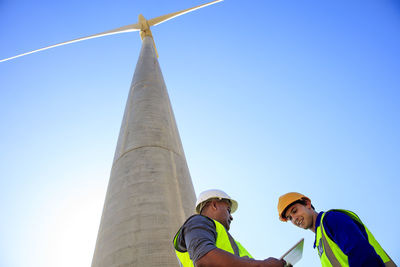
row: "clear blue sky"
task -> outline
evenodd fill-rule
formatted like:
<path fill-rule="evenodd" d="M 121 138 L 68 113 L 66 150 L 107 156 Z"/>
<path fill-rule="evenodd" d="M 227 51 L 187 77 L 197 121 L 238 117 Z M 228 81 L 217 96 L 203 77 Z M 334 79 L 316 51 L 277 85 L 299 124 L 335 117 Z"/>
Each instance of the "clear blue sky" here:
<path fill-rule="evenodd" d="M 304 258 L 297 266 L 320 266 L 317 254 L 312 248 L 314 234 L 278 221 L 276 208 L 278 196 L 290 191 L 299 191 L 309 196 L 317 210 L 344 208 L 356 211 L 384 248 L 399 265 L 400 261 L 398 196 L 400 167 L 400 3 L 395 0 L 344 0 L 328 1 L 306 0 L 227 0 L 169 21 L 152 29 L 159 54 L 159 60 L 169 92 L 196 193 L 209 188 L 222 188 L 239 201 L 239 207 L 231 227 L 232 234 L 257 258 L 278 257 L 300 238 L 305 237 Z M 90 265 L 117 138 L 127 95 L 141 45 L 138 33 L 133 32 L 90 40 L 52 49 L 6 62 L 0 63 L 0 203 L 0 267 L 85 267 Z M 140 13 L 149 18 L 201 4 L 206 1 L 171 0 L 125 1 L 54 1 L 0 0 L 0 59 L 53 44 L 134 23 Z"/>

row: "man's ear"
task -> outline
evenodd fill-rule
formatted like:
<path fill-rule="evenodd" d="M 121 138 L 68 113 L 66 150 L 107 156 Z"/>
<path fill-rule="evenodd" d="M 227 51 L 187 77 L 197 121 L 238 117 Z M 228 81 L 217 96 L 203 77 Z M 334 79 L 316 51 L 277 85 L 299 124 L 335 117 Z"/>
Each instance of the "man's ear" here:
<path fill-rule="evenodd" d="M 311 205 L 311 201 L 308 199 L 304 199 L 304 200 L 306 203 L 306 207 L 312 209 Z"/>
<path fill-rule="evenodd" d="M 218 209 L 217 200 L 212 200 L 210 204 L 210 206 L 211 206 L 213 210 L 217 210 Z"/>

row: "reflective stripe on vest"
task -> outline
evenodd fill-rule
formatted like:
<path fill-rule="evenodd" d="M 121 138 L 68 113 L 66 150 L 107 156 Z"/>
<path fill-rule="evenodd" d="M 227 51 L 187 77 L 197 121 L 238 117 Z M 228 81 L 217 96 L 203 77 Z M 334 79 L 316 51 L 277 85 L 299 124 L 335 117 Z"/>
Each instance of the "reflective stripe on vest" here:
<path fill-rule="evenodd" d="M 216 228 L 217 235 L 216 242 L 216 247 L 223 250 L 240 257 L 246 257 L 253 258 L 250 254 L 240 243 L 236 241 L 232 238 L 230 240 L 229 236 L 230 236 L 225 228 L 222 224 L 215 220 L 213 220 L 215 224 Z M 195 267 L 190 257 L 188 252 L 181 252 L 177 250 L 177 238 L 182 230 L 180 229 L 174 238 L 174 245 L 176 254 L 180 262 L 181 266 L 186 267 Z M 234 244 L 230 243 L 234 241 Z"/>
<path fill-rule="evenodd" d="M 322 266 L 331 267 L 336 267 L 349 266 L 347 254 L 346 256 L 339 247 L 327 234 L 324 228 L 323 224 L 323 220 L 327 212 L 325 212 L 321 217 L 320 224 L 316 231 L 316 246 L 321 262 Z M 349 216 L 352 220 L 357 222 L 363 226 L 367 234 L 370 245 L 375 249 L 376 253 L 380 256 L 386 267 L 396 267 L 396 265 L 390 258 L 376 240 L 372 234 L 355 213 L 345 210 L 339 210 L 335 209 L 330 211 L 336 211 L 344 213 Z"/>

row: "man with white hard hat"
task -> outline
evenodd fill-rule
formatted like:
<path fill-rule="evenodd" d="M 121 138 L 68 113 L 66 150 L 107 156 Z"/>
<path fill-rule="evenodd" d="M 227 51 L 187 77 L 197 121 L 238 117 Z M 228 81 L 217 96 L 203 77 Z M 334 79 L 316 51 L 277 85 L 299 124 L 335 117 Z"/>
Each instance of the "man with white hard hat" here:
<path fill-rule="evenodd" d="M 195 210 L 196 214 L 188 218 L 176 234 L 173 241 L 176 254 L 180 262 L 182 267 L 211 267 L 209 266 L 232 267 L 238 266 L 283 267 L 286 261 L 273 258 L 269 258 L 265 260 L 254 260 L 248 251 L 237 241 L 229 234 L 230 224 L 233 219 L 231 214 L 237 210 L 238 203 L 222 190 L 213 189 L 202 192 L 197 199 Z"/>
<path fill-rule="evenodd" d="M 355 213 L 347 210 L 335 209 L 324 212 L 316 212 L 309 198 L 297 192 L 291 192 L 280 196 L 278 204 L 278 214 L 281 221 L 290 221 L 296 226 L 301 228 L 310 230 L 315 233 L 315 237 L 314 248 L 317 248 L 322 266 L 333 267 L 356 267 L 360 266 L 367 267 L 395 267 L 396 265 L 390 258 L 375 239 L 372 234 Z"/>

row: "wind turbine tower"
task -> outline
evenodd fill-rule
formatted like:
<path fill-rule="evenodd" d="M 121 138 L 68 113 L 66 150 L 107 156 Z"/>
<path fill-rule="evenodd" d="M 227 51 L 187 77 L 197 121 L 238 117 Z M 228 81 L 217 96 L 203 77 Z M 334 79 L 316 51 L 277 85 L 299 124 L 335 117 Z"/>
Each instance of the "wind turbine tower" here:
<path fill-rule="evenodd" d="M 195 195 L 190 175 L 167 91 L 158 61 L 158 57 L 150 27 L 157 25 L 172 18 L 221 1 L 217 0 L 206 4 L 147 20 L 140 14 L 138 23 L 125 26 L 108 31 L 49 46 L 2 60 L 0 62 L 54 47 L 102 36 L 126 32 L 139 31 L 142 39 L 142 46 L 131 85 L 122 122 L 112 167 L 92 263 L 92 267 L 120 267 L 124 266 L 151 267 L 177 267 L 178 263 L 172 245 L 173 236 L 185 219 L 194 212 Z"/>

